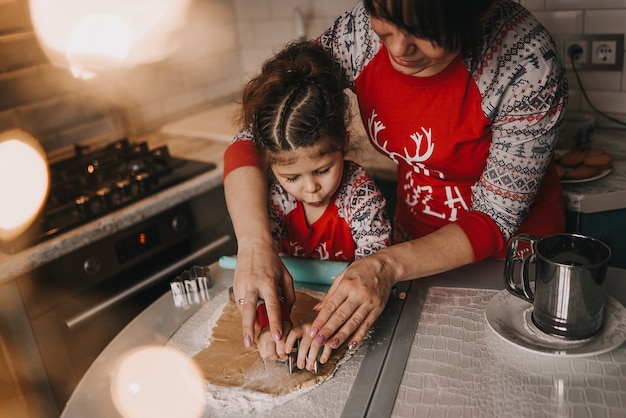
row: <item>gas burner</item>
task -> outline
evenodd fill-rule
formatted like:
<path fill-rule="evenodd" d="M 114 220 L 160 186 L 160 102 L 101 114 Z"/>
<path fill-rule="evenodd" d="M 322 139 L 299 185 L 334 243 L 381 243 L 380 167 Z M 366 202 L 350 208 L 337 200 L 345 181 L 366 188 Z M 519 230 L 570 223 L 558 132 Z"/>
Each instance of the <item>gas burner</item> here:
<path fill-rule="evenodd" d="M 99 148 L 78 144 L 74 145 L 74 154 L 50 165 L 50 177 L 51 181 L 49 197 L 39 220 L 22 236 L 12 242 L 2 244 L 0 248 L 3 252 L 12 253 L 23 249 L 105 215 L 148 196 L 215 168 L 214 164 L 172 157 L 166 145 L 151 150 L 146 142 L 130 143 L 128 139 L 124 138 Z"/>

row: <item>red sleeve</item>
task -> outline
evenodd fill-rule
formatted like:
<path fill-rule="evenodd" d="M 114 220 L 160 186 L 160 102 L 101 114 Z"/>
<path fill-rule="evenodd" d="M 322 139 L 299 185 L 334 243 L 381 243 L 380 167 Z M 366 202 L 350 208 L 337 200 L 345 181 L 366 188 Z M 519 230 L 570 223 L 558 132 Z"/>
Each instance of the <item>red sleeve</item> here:
<path fill-rule="evenodd" d="M 494 221 L 487 215 L 481 212 L 473 211 L 466 214 L 455 222 L 459 225 L 466 235 L 472 246 L 474 254 L 474 263 L 491 256 L 503 250 L 505 245 L 504 239 L 501 232 Z"/>
<path fill-rule="evenodd" d="M 269 320 L 267 312 L 265 303 L 260 303 L 257 307 L 257 320 L 259 325 L 259 329 L 263 329 L 265 327 L 269 326 Z M 281 310 L 281 317 L 282 321 L 286 322 L 293 323 L 290 317 L 290 313 L 288 308 L 285 302 L 281 300 L 280 304 Z"/>
<path fill-rule="evenodd" d="M 231 143 L 226 150 L 224 154 L 224 167 L 223 175 L 224 179 L 234 169 L 246 166 L 255 166 L 261 168 L 262 166 L 260 156 L 254 142 L 246 140 L 242 140 Z"/>

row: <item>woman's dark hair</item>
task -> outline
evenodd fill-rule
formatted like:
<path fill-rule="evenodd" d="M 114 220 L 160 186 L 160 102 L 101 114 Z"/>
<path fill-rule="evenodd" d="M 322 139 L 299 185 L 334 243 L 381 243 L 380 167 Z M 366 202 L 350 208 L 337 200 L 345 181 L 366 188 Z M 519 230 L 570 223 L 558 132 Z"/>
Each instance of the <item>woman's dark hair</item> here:
<path fill-rule="evenodd" d="M 313 41 L 297 41 L 288 44 L 279 52 L 263 64 L 261 73 L 249 81 L 243 89 L 241 118 L 244 125 L 251 126 L 256 145 L 268 165 L 277 162 L 271 158 L 280 151 L 291 151 L 301 147 L 308 147 L 318 144 L 320 139 L 325 139 L 329 148 L 326 152 L 345 150 L 350 115 L 348 98 L 344 91 L 344 74 L 342 69 L 320 45 Z"/>
<path fill-rule="evenodd" d="M 494 0 L 364 0 L 365 9 L 373 16 L 390 22 L 405 31 L 417 37 L 430 40 L 450 52 L 460 51 L 463 57 L 471 59 L 475 62 L 480 58 L 483 31 L 481 21 L 485 13 L 494 2 Z"/>

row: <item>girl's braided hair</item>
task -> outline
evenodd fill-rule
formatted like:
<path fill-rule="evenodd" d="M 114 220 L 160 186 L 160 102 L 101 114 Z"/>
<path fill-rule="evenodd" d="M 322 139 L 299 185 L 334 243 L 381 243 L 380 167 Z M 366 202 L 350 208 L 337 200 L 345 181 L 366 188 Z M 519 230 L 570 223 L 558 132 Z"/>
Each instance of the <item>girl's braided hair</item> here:
<path fill-rule="evenodd" d="M 241 117 L 243 123 L 251 128 L 257 147 L 264 157 L 266 164 L 274 164 L 273 156 L 283 151 L 291 151 L 301 147 L 308 147 L 318 144 L 320 140 L 327 140 L 330 147 L 326 152 L 345 150 L 350 116 L 348 98 L 344 91 L 344 73 L 338 63 L 315 41 L 297 41 L 288 44 L 278 53 L 263 64 L 261 72 L 247 83 L 243 91 Z"/>

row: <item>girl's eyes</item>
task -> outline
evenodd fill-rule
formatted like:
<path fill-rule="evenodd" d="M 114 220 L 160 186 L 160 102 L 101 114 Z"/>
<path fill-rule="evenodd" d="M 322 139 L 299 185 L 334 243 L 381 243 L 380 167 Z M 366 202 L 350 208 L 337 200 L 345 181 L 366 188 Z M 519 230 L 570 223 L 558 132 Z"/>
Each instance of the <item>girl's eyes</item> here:
<path fill-rule="evenodd" d="M 323 175 L 328 173 L 331 169 L 331 167 L 329 167 L 322 170 L 315 171 L 314 174 L 317 175 Z M 288 183 L 292 183 L 296 181 L 297 180 L 299 176 L 292 176 L 294 177 L 289 177 L 285 178 L 285 181 Z"/>

